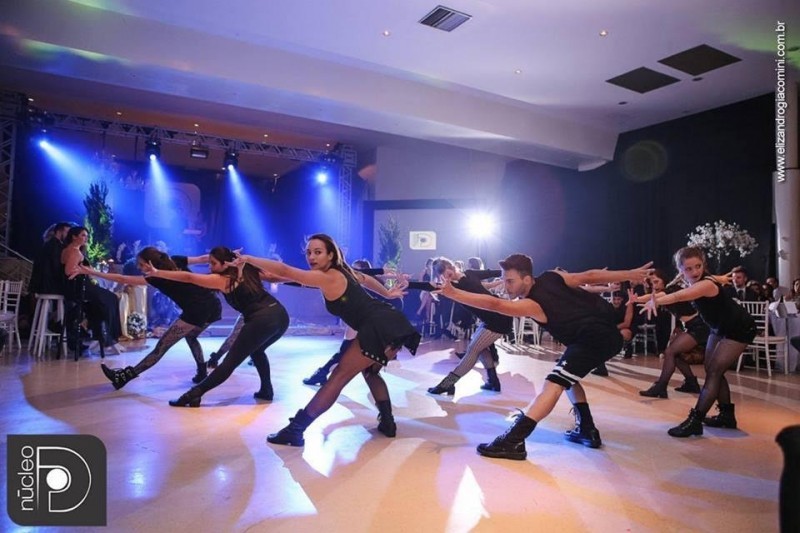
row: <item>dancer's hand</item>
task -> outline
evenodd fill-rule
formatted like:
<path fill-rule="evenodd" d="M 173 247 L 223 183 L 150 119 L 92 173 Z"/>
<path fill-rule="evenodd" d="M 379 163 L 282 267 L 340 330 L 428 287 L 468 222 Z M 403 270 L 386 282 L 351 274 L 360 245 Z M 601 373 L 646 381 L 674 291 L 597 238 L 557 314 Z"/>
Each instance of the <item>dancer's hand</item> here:
<path fill-rule="evenodd" d="M 452 284 L 450 280 L 443 279 L 442 283 L 436 285 L 440 288 L 436 291 L 433 291 L 432 294 L 439 295 L 447 297 L 452 297 L 455 293 L 455 289 Z"/>
<path fill-rule="evenodd" d="M 732 280 L 733 276 L 733 272 L 731 271 L 727 273 L 722 275 L 713 275 L 711 276 L 714 280 L 722 285 L 730 285 L 734 282 Z"/>
<path fill-rule="evenodd" d="M 152 262 L 148 261 L 146 265 L 145 264 L 141 270 L 145 277 L 158 277 L 158 270 L 153 266 Z"/>
<path fill-rule="evenodd" d="M 657 308 L 658 307 L 655 300 L 655 295 L 656 294 L 652 293 L 649 298 L 643 306 L 640 312 L 640 314 L 646 313 L 648 320 L 654 316 L 657 316 L 658 313 Z"/>
<path fill-rule="evenodd" d="M 639 267 L 628 271 L 629 275 L 628 280 L 632 282 L 637 284 L 645 282 L 648 278 L 654 271 L 652 267 L 653 262 L 651 261 Z"/>
<path fill-rule="evenodd" d="M 401 299 L 407 294 L 400 286 L 396 286 L 387 291 L 387 298 L 392 299 Z"/>

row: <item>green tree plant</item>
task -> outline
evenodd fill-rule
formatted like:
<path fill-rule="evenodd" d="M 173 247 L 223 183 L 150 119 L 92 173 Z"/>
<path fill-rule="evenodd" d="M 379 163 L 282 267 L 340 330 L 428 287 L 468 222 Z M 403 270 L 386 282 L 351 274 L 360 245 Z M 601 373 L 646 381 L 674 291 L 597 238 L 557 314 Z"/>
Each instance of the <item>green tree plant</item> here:
<path fill-rule="evenodd" d="M 111 244 L 114 218 L 112 210 L 107 201 L 109 190 L 105 181 L 99 181 L 91 184 L 88 192 L 83 201 L 86 212 L 83 225 L 88 229 L 89 237 L 87 256 L 90 263 L 95 264 L 111 256 Z"/>
<path fill-rule="evenodd" d="M 379 256 L 379 260 L 382 266 L 388 266 L 394 268 L 398 268 L 400 264 L 402 253 L 401 234 L 399 224 L 395 218 L 390 216 L 386 222 L 379 225 L 379 239 L 380 243 Z"/>

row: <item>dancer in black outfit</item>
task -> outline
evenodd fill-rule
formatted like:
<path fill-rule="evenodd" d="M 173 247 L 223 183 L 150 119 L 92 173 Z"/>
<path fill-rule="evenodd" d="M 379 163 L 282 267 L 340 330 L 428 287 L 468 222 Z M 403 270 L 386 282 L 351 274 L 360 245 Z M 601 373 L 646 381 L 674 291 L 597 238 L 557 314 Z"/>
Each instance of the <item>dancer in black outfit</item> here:
<path fill-rule="evenodd" d="M 327 362 L 316 370 L 311 376 L 302 380 L 305 385 L 321 385 L 325 383 L 332 368 L 339 363 L 343 354 L 356 337 L 357 333 L 353 328 L 347 326 L 343 334 L 343 339 L 337 352 L 331 356 Z M 372 269 L 371 263 L 367 259 L 362 259 L 353 262 L 352 266 L 354 270 L 373 276 L 385 274 L 383 269 Z"/>
<path fill-rule="evenodd" d="M 403 290 L 398 286 L 389 291 L 375 278 L 352 270 L 344 261 L 342 253 L 331 237 L 323 234 L 315 234 L 308 239 L 305 256 L 311 270 L 303 270 L 281 263 L 251 256 L 242 256 L 241 261 L 253 264 L 280 278 L 291 279 L 305 286 L 319 288 L 324 296 L 327 310 L 358 332 L 357 336 L 343 354 L 331 375 L 304 409 L 300 409 L 285 428 L 267 438 L 270 443 L 297 446 L 304 445 L 303 432 L 314 420 L 332 406 L 345 386 L 360 372 L 364 378 L 380 411 L 378 430 L 388 437 L 396 436 L 396 426 L 392 413 L 388 389 L 379 371 L 404 346 L 414 354 L 421 338 L 402 313 L 389 305 L 368 295 L 362 286 L 386 298 L 393 299 L 403 296 Z"/>
<path fill-rule="evenodd" d="M 158 270 L 154 267 L 146 269 L 145 274 L 149 277 L 160 278 L 192 284 L 222 292 L 228 304 L 244 316 L 244 325 L 225 358 L 205 379 L 175 400 L 169 401 L 170 405 L 177 407 L 199 407 L 204 394 L 224 382 L 248 356 L 252 357 L 261 382 L 260 390 L 253 394 L 255 398 L 269 401 L 273 400 L 273 390 L 270 378 L 270 368 L 265 350 L 280 338 L 288 328 L 289 318 L 285 308 L 263 288 L 259 271 L 254 266 L 242 265 L 241 269 L 229 264 L 235 259 L 233 251 L 220 245 L 209 252 L 209 266 L 212 274 L 198 274 L 187 272 Z"/>
<path fill-rule="evenodd" d="M 99 272 L 87 267 L 81 267 L 79 273 L 129 285 L 152 285 L 177 304 L 182 310 L 180 317 L 172 323 L 161 337 L 152 351 L 133 367 L 129 366 L 121 369 L 110 369 L 101 363 L 103 372 L 117 390 L 122 388 L 125 384 L 156 364 L 170 348 L 182 339 L 186 340 L 197 367 L 197 372 L 191 381 L 198 383 L 207 377 L 202 348 L 197 338 L 211 323 L 221 319 L 221 304 L 212 290 L 192 285 L 153 277 L 135 276 Z M 160 270 L 189 272 L 188 266 L 202 259 L 182 256 L 171 256 L 153 247 L 144 247 L 137 256 L 137 265 L 141 271 L 149 270 L 149 265 L 153 265 Z"/>
<path fill-rule="evenodd" d="M 684 377 L 684 382 L 680 387 L 676 387 L 675 391 L 690 393 L 699 393 L 701 389 L 689 363 L 682 359 L 682 354 L 692 351 L 698 347 L 704 348 L 710 332 L 708 326 L 700 317 L 696 309 L 688 302 L 679 302 L 667 305 L 664 308 L 681 324 L 682 331 L 672 336 L 663 353 L 664 358 L 660 375 L 658 379 L 648 390 L 638 392 L 642 396 L 664 398 L 668 398 L 667 387 L 676 367 Z M 669 295 L 682 289 L 677 279 L 667 285 L 665 275 L 660 270 L 656 269 L 650 278 L 653 291 L 657 296 L 661 294 Z M 638 303 L 645 303 L 651 296 L 645 295 L 634 299 Z"/>
<path fill-rule="evenodd" d="M 689 286 L 671 294 L 654 295 L 645 305 L 643 312 L 652 313 L 657 312 L 657 307 L 690 300 L 710 329 L 706 347 L 704 364 L 706 375 L 699 399 L 686 420 L 679 425 L 668 430 L 668 434 L 674 437 L 686 437 L 703 434 L 703 425 L 735 429 L 737 425 L 728 383 L 724 374 L 736 361 L 748 344 L 752 342 L 757 332 L 754 319 L 724 291 L 718 280 L 707 274 L 705 256 L 701 248 L 685 247 L 677 251 L 674 258 L 676 265 Z M 705 417 L 715 400 L 718 401 L 719 416 Z"/>
<path fill-rule="evenodd" d="M 471 337 L 464 356 L 458 366 L 437 385 L 428 389 L 430 394 L 455 394 L 455 383 L 474 367 L 479 357 L 487 373 L 487 380 L 480 389 L 500 392 L 501 386 L 496 370 L 496 362 L 492 355 L 491 349 L 496 341 L 511 333 L 514 322 L 511 317 L 464 304 L 464 309 L 482 321 Z M 456 268 L 453 262 L 443 256 L 434 260 L 432 269 L 436 277 L 451 283 L 456 288 L 472 293 L 494 297 L 483 285 L 482 280 L 501 276 L 500 270 L 469 270 L 462 272 Z"/>
<path fill-rule="evenodd" d="M 443 285 L 442 293 L 454 300 L 470 306 L 511 316 L 530 317 L 550 332 L 553 338 L 565 345 L 566 350 L 546 379 L 544 386 L 525 412 L 518 415 L 513 425 L 491 443 L 480 444 L 477 449 L 480 454 L 489 457 L 522 460 L 526 459 L 525 438 L 532 433 L 538 423 L 552 411 L 561 395 L 566 390 L 576 414 L 576 427 L 565 434 L 565 439 L 593 448 L 601 446 L 600 435 L 594 424 L 584 390 L 579 382 L 595 367 L 616 355 L 622 346 L 623 340 L 617 328 L 612 306 L 600 296 L 581 289 L 580 285 L 629 281 L 640 282 L 647 276 L 649 265 L 626 271 L 594 270 L 572 274 L 559 270 L 546 272 L 534 278 L 532 274 L 532 261 L 527 255 L 513 254 L 500 262 L 507 295 L 520 300 L 505 300 L 482 294 L 473 294 L 456 288 L 448 282 Z"/>

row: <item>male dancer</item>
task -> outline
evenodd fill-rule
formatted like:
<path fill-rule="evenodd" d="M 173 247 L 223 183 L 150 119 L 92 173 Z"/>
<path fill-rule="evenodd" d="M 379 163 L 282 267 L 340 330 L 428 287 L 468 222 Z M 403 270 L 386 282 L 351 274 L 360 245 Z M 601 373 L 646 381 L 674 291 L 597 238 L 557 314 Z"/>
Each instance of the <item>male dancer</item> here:
<path fill-rule="evenodd" d="M 523 460 L 527 457 L 524 439 L 532 433 L 538 423 L 551 412 L 562 393 L 566 390 L 575 410 L 576 427 L 565 434 L 565 439 L 593 448 L 601 446 L 600 435 L 594 424 L 584 390 L 579 381 L 593 369 L 618 353 L 623 343 L 611 305 L 598 295 L 579 289 L 581 285 L 588 284 L 644 280 L 649 272 L 650 263 L 636 269 L 623 271 L 593 270 L 572 274 L 560 270 L 548 271 L 533 278 L 531 257 L 521 254 L 513 254 L 500 262 L 506 290 L 510 298 L 519 300 L 504 300 L 486 295 L 469 293 L 455 288 L 447 281 L 443 287 L 442 294 L 460 303 L 512 316 L 531 317 L 549 332 L 558 341 L 566 346 L 566 350 L 548 376 L 541 391 L 534 399 L 525 413 L 520 412 L 512 426 L 492 442 L 480 444 L 477 448 L 479 454 L 490 457 Z"/>

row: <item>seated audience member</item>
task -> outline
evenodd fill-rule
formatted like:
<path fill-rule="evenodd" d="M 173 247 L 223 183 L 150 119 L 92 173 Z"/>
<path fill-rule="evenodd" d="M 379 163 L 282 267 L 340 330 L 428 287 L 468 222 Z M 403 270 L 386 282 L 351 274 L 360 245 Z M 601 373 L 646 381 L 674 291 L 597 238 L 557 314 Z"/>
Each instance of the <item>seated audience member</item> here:
<path fill-rule="evenodd" d="M 757 293 L 748 285 L 749 278 L 747 270 L 741 266 L 737 266 L 731 271 L 732 275 L 732 285 L 728 285 L 724 286 L 723 291 L 733 298 L 740 301 L 756 301 L 759 299 Z"/>

